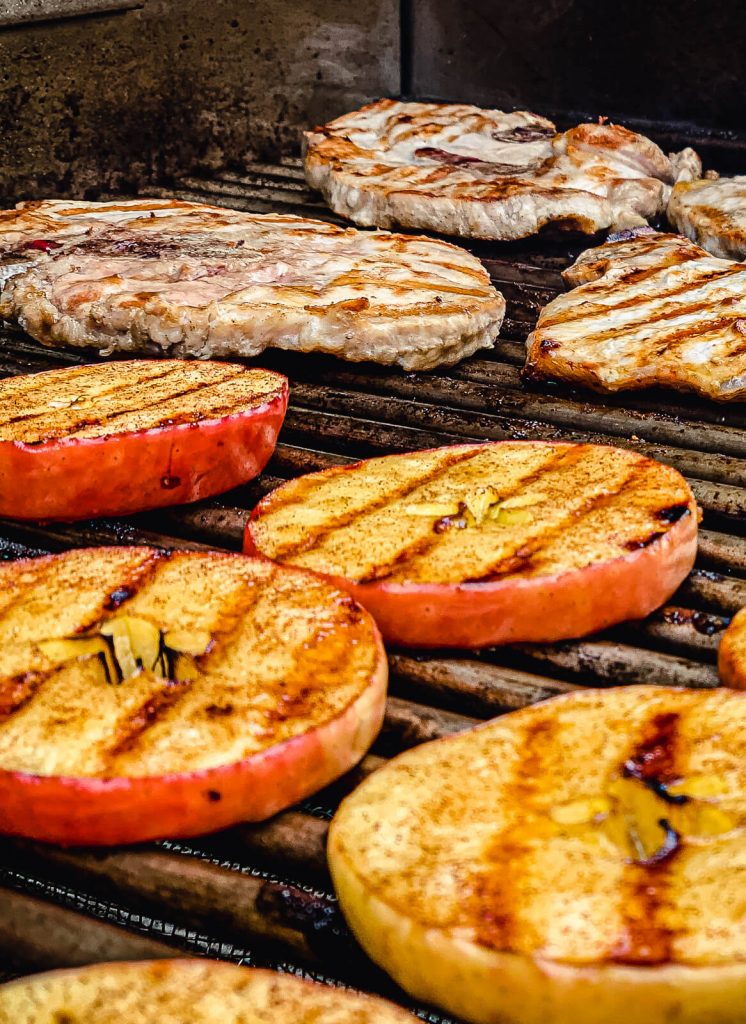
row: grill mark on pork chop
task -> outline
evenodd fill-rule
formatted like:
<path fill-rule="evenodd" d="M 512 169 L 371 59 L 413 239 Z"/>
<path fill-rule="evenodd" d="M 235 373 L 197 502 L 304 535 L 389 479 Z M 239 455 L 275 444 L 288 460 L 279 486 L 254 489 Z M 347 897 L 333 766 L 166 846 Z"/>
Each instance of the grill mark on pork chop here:
<path fill-rule="evenodd" d="M 304 540 L 292 542 L 276 549 L 274 553 L 274 560 L 291 560 L 314 549 L 329 536 L 341 528 L 350 526 L 353 522 L 366 514 L 386 507 L 394 502 L 407 496 L 422 486 L 432 482 L 447 474 L 452 467 L 474 459 L 480 452 L 480 448 L 463 451 L 457 451 L 449 455 L 430 471 L 409 482 L 370 501 L 362 507 L 332 518 L 319 527 L 309 528 Z M 305 494 L 303 487 L 294 488 L 292 499 L 276 502 L 273 498 L 271 506 L 273 511 L 294 504 L 304 504 Z M 310 480 L 307 486 L 309 490 L 313 488 L 315 481 Z"/>
<path fill-rule="evenodd" d="M 626 330 L 640 322 L 644 322 L 648 313 L 647 306 L 655 304 L 655 318 L 659 319 L 685 315 L 698 311 L 711 305 L 705 294 L 698 302 L 690 305 L 674 305 L 670 307 L 658 307 L 663 300 L 711 285 L 717 286 L 724 278 L 742 275 L 746 278 L 746 268 L 740 266 L 726 271 L 709 271 L 692 280 L 686 281 L 669 290 L 656 290 L 655 295 L 645 292 L 626 298 L 621 298 L 624 281 L 618 282 L 620 298 L 617 302 L 594 305 L 591 301 L 591 310 L 587 309 L 587 304 L 569 307 L 546 317 L 543 326 L 551 327 L 560 324 L 569 324 L 608 318 L 615 312 L 634 309 L 639 306 L 639 319 L 629 321 L 610 329 L 614 331 Z M 599 332 L 595 336 L 602 336 Z"/>
<path fill-rule="evenodd" d="M 529 904 L 523 897 L 524 890 L 531 877 L 531 846 L 537 839 L 535 821 L 541 814 L 534 806 L 536 798 L 542 796 L 542 782 L 545 778 L 547 765 L 552 765 L 558 724 L 552 719 L 539 719 L 527 722 L 512 768 L 511 779 L 506 783 L 502 798 L 505 805 L 521 809 L 512 822 L 488 845 L 483 855 L 486 866 L 483 871 L 474 874 L 468 883 L 468 921 L 475 921 L 475 941 L 480 945 L 499 951 L 519 951 L 528 943 L 531 928 L 522 911 Z"/>
<path fill-rule="evenodd" d="M 607 955 L 612 962 L 631 965 L 655 965 L 671 962 L 675 940 L 680 931 L 665 924 L 666 913 L 672 903 L 670 889 L 672 861 L 681 848 L 677 841 L 661 859 L 654 857 L 644 863 L 629 863 L 621 884 L 620 911 L 623 931 L 616 938 Z M 648 722 L 622 769 L 622 775 L 635 777 L 652 789 L 678 781 L 680 774 L 678 769 L 680 716 L 678 712 L 656 713 Z"/>

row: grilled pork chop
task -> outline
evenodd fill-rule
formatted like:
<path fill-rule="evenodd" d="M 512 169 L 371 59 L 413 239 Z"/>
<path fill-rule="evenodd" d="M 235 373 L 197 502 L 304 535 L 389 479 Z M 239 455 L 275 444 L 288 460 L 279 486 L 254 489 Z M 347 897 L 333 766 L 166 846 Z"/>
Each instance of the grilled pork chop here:
<path fill-rule="evenodd" d="M 291 216 L 250 214 L 185 202 L 145 200 L 128 204 L 47 203 L 6 216 L 0 228 L 8 266 L 18 267 L 11 253 L 32 254 L 33 265 L 8 279 L 0 295 L 0 316 L 18 323 L 44 345 L 96 346 L 104 353 L 124 351 L 197 357 L 255 356 L 268 347 L 332 353 L 348 360 L 372 360 L 413 370 L 453 363 L 495 342 L 506 304 L 476 257 L 448 243 L 424 238 L 358 231 Z M 58 233 L 50 240 L 43 234 L 47 228 Z"/>
<path fill-rule="evenodd" d="M 721 689 L 709 692 L 650 686 L 578 691 L 502 717 L 471 731 L 410 749 L 371 775 L 343 802 L 331 825 L 328 848 L 330 867 L 343 912 L 364 949 L 408 992 L 477 1024 L 627 1024 L 632 1006 L 643 1024 L 737 1024 L 746 998 L 746 797 L 746 695 Z"/>
<path fill-rule="evenodd" d="M 743 260 L 746 256 L 746 176 L 713 180 L 701 180 L 681 182 L 674 187 L 667 208 L 668 219 L 675 228 L 715 256 Z"/>
<path fill-rule="evenodd" d="M 683 237 L 646 230 L 613 236 L 604 245 L 587 251 L 564 275 L 569 284 L 578 286 L 549 303 L 541 312 L 536 328 L 527 341 L 527 360 L 523 375 L 532 380 L 555 379 L 578 383 L 600 390 L 641 389 L 657 385 L 693 392 L 721 402 L 746 398 L 746 265 L 715 258 Z"/>
<path fill-rule="evenodd" d="M 624 228 L 639 225 L 664 210 L 671 185 L 679 178 L 697 177 L 702 170 L 698 156 L 690 149 L 668 157 L 649 139 L 614 124 L 581 124 L 560 135 L 551 121 L 524 111 L 509 113 L 470 106 L 381 100 L 307 133 L 305 166 L 308 183 L 321 191 L 332 209 L 361 225 L 426 229 L 459 236 L 503 240 L 527 237 L 549 224 L 590 234 L 607 227 Z"/>

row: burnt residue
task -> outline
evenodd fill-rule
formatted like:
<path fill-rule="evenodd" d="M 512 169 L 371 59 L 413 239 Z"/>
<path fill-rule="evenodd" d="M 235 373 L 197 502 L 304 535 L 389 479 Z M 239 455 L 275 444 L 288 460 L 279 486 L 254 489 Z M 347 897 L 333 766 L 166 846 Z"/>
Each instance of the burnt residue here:
<path fill-rule="evenodd" d="M 609 959 L 617 963 L 633 965 L 654 965 L 671 961 L 676 932 L 664 922 L 664 913 L 669 903 L 669 869 L 681 847 L 680 837 L 665 817 L 658 820 L 664 836 L 660 847 L 649 858 L 629 864 L 624 877 L 623 930 L 609 950 Z M 667 788 L 680 777 L 676 762 L 679 716 L 677 712 L 663 712 L 654 716 L 623 766 L 622 775 L 639 780 L 669 804 L 684 803 L 689 798 L 671 795 Z"/>
<path fill-rule="evenodd" d="M 125 585 L 117 587 L 106 598 L 103 606 L 106 611 L 116 611 L 120 606 L 133 597 L 136 592 L 136 588 Z"/>
<path fill-rule="evenodd" d="M 433 532 L 440 535 L 451 529 L 463 529 L 467 528 L 468 524 L 466 517 L 467 507 L 464 503 L 459 503 L 458 510 L 455 514 L 443 516 L 436 520 L 433 525 Z"/>
<path fill-rule="evenodd" d="M 653 868 L 664 863 L 672 858 L 679 848 L 681 838 L 678 832 L 675 830 L 667 819 L 663 818 L 658 820 L 658 824 L 663 831 L 665 837 L 661 845 L 650 857 L 636 861 L 641 867 Z"/>
<path fill-rule="evenodd" d="M 629 541 L 624 545 L 627 550 L 632 551 L 647 548 L 665 535 L 660 531 L 655 531 L 642 538 L 633 539 Z"/>
<path fill-rule="evenodd" d="M 257 898 L 257 910 L 279 926 L 298 931 L 304 936 L 311 950 L 321 958 L 343 958 L 345 963 L 356 947 L 337 905 L 327 898 L 287 885 L 269 881 L 262 886 Z"/>
<path fill-rule="evenodd" d="M 636 747 L 634 752 L 625 762 L 623 768 L 623 776 L 637 779 L 657 792 L 656 786 L 670 784 L 678 779 L 674 762 L 674 746 L 679 719 L 678 712 L 667 712 L 656 715 L 650 723 L 647 734 Z"/>
<path fill-rule="evenodd" d="M 656 517 L 661 521 L 672 524 L 677 522 L 684 517 L 691 514 L 691 510 L 688 503 L 682 502 L 659 509 L 656 513 Z"/>
<path fill-rule="evenodd" d="M 677 607 L 665 609 L 662 614 L 663 621 L 673 625 L 690 625 L 698 632 L 706 636 L 712 636 L 724 629 L 727 624 L 724 619 L 714 614 Z"/>

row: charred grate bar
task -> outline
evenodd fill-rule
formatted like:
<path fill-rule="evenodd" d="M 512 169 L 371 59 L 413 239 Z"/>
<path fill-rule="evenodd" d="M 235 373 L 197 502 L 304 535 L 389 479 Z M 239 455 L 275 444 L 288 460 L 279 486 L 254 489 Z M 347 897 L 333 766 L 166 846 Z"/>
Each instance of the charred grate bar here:
<path fill-rule="evenodd" d="M 472 246 L 508 300 L 508 314 L 498 347 L 446 370 L 419 375 L 272 351 L 257 361 L 285 372 L 291 381 L 291 405 L 277 451 L 261 478 L 217 500 L 129 518 L 47 526 L 0 521 L 0 558 L 10 559 L 78 546 L 141 543 L 164 547 L 239 549 L 247 514 L 261 496 L 291 477 L 369 455 L 482 439 L 523 438 L 596 441 L 632 448 L 678 467 L 687 476 L 704 511 L 697 566 L 668 606 L 644 622 L 618 627 L 592 639 L 479 652 L 390 652 L 391 692 L 382 736 L 356 771 L 303 805 L 258 826 L 245 826 L 199 840 L 101 852 L 67 851 L 9 839 L 0 842 L 0 961 L 11 972 L 117 957 L 165 956 L 177 952 L 253 962 L 378 992 L 411 1005 L 356 949 L 337 910 L 326 868 L 324 849 L 329 817 L 341 797 L 385 758 L 413 745 L 467 728 L 476 722 L 582 686 L 647 683 L 709 688 L 717 685 L 716 656 L 719 634 L 746 597 L 746 406 L 727 408 L 665 393 L 602 397 L 560 388 L 525 388 L 519 377 L 525 338 L 542 306 L 562 289 L 561 271 L 579 250 L 568 244 L 533 240 L 507 245 L 476 243 Z M 189 177 L 160 194 L 254 211 L 292 213 L 340 222 L 305 185 L 299 160 L 286 159 L 278 165 L 256 164 L 244 175 L 225 173 L 209 181 Z M 92 360 L 91 353 L 46 350 L 17 331 L 1 332 L 0 374 L 13 375 Z M 422 1020 L 444 1021 L 439 1014 L 420 1008 Z"/>

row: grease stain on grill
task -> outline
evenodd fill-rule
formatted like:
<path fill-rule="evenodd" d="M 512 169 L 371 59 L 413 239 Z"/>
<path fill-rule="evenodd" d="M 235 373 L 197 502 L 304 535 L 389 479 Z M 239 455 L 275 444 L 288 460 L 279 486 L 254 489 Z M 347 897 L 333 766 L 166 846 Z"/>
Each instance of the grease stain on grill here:
<path fill-rule="evenodd" d="M 712 636 L 724 629 L 728 623 L 721 617 L 703 612 L 680 608 L 668 608 L 663 611 L 662 617 L 666 623 L 674 625 L 690 625 L 699 633 L 706 636 Z"/>
<path fill-rule="evenodd" d="M 322 959 L 342 957 L 347 964 L 357 948 L 337 905 L 326 898 L 322 898 L 294 887 L 268 880 L 261 888 L 256 901 L 258 910 L 281 927 L 294 929 L 303 935 L 312 951 Z"/>

